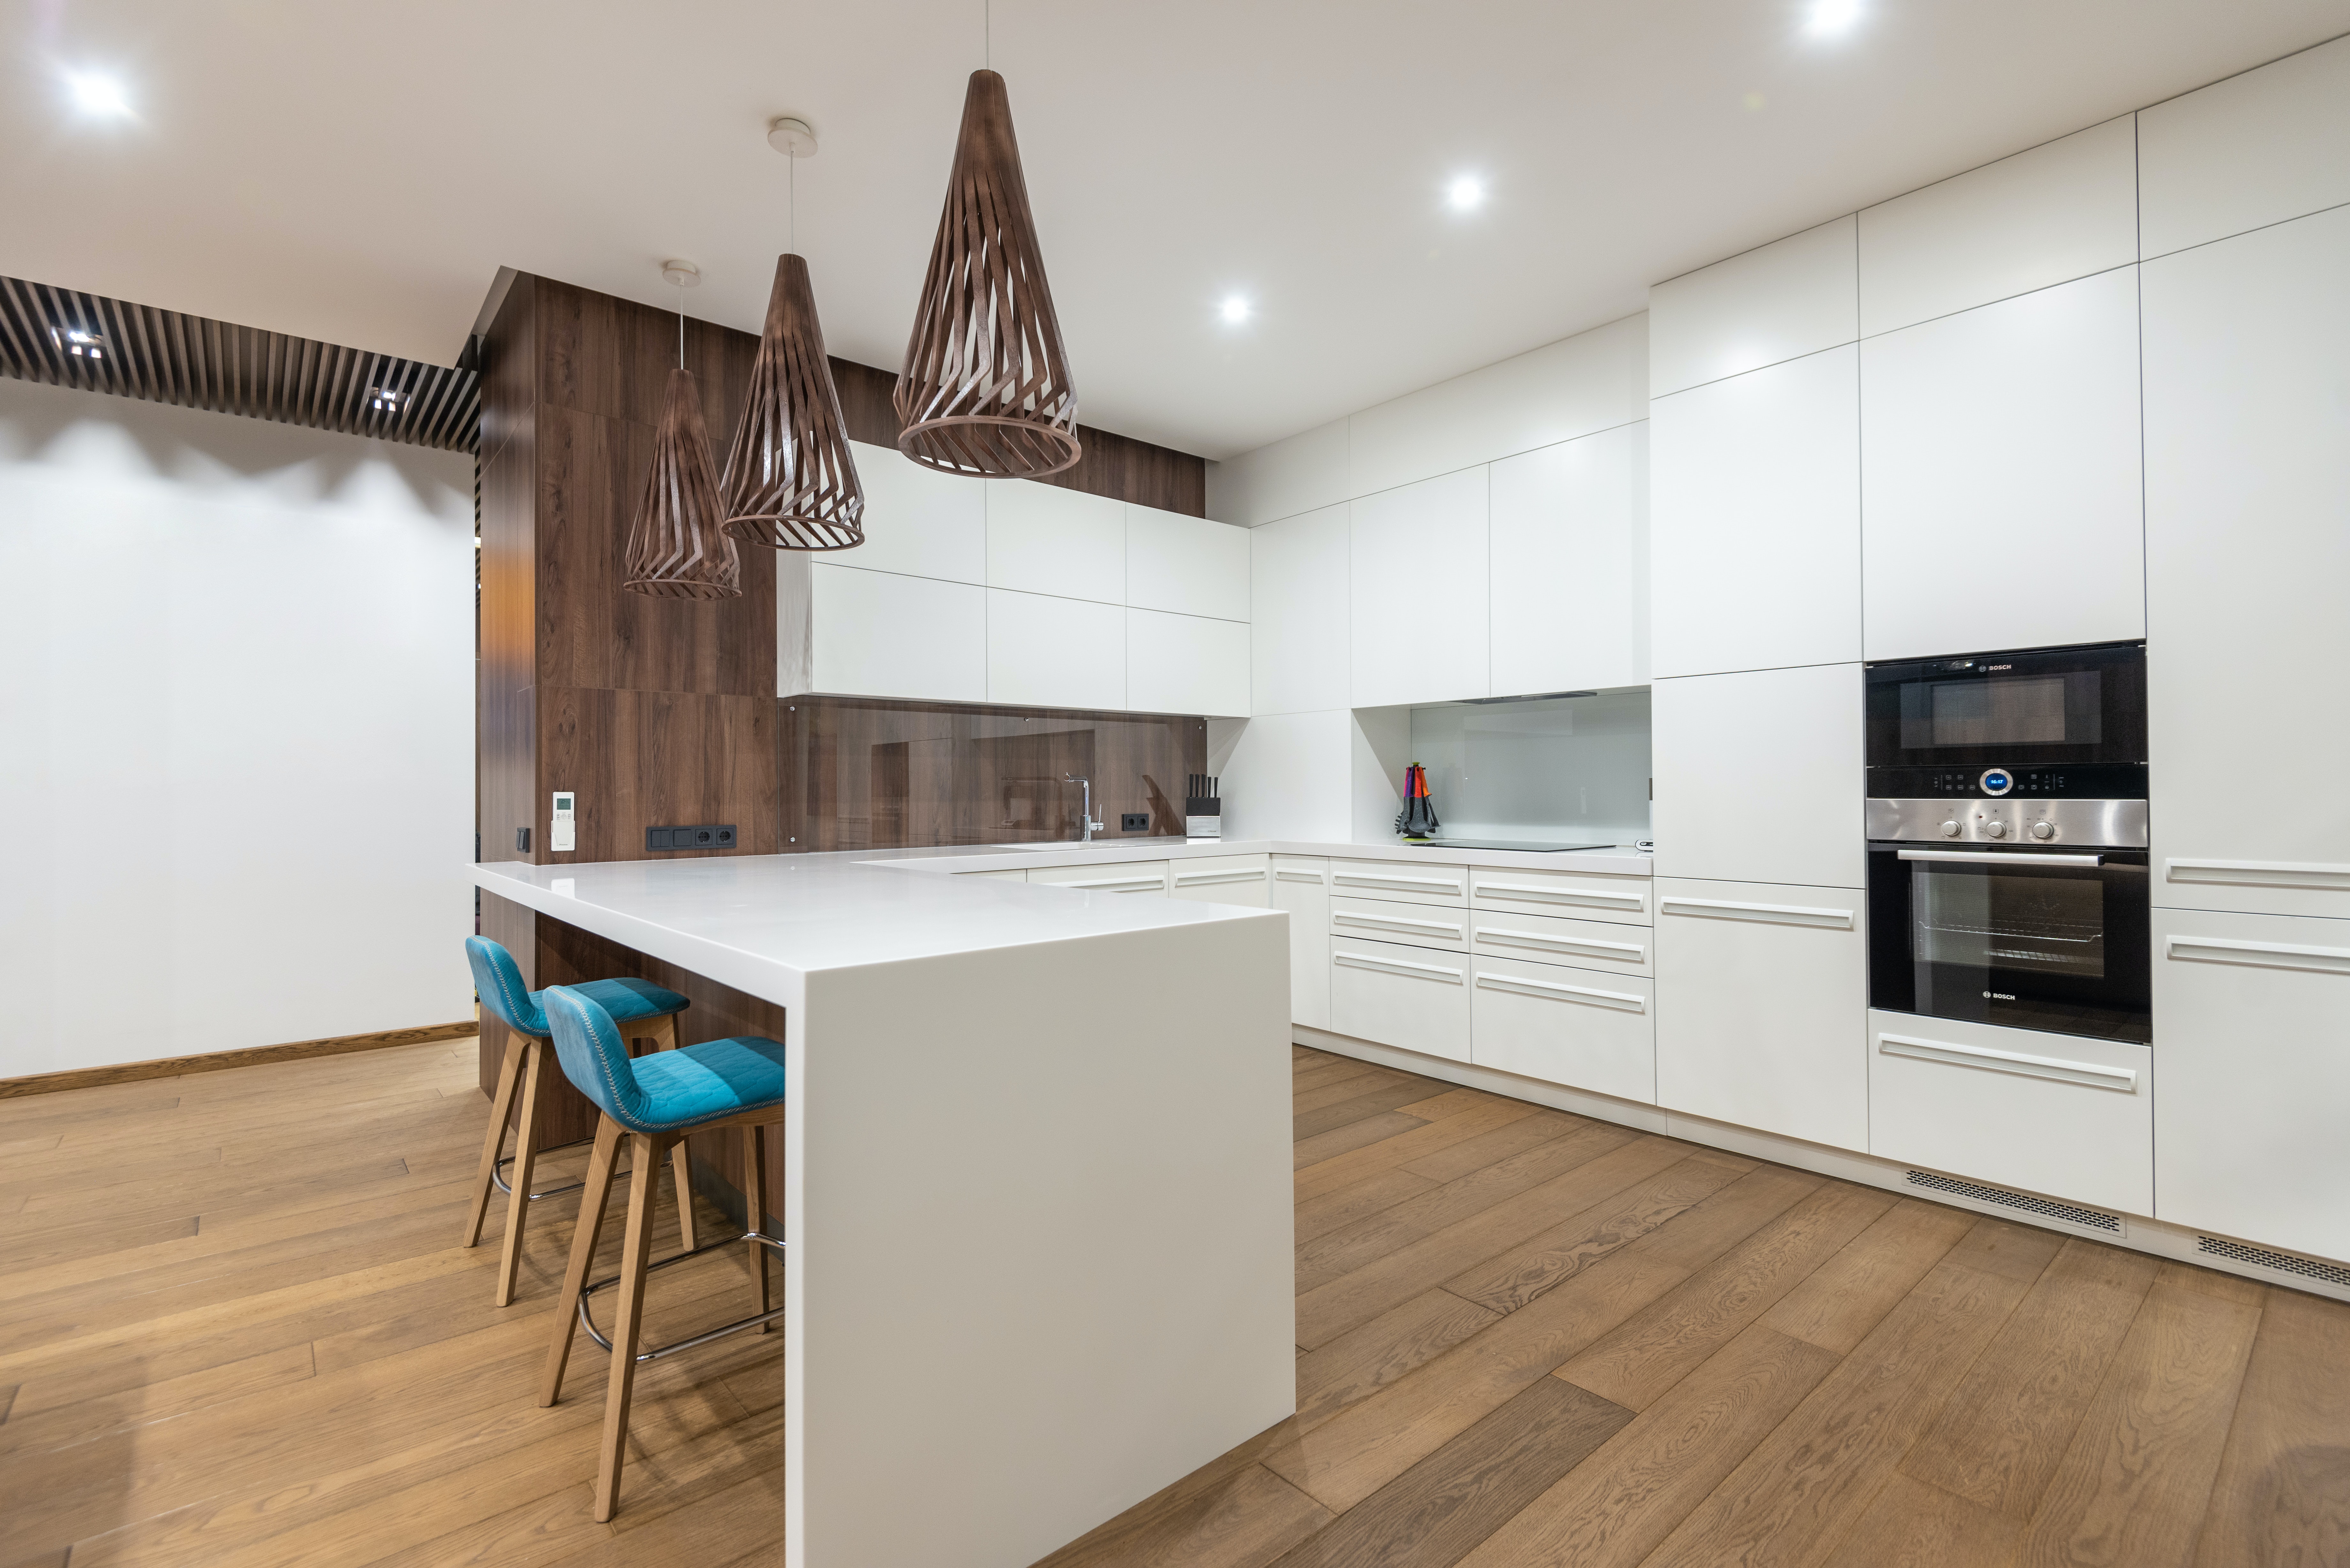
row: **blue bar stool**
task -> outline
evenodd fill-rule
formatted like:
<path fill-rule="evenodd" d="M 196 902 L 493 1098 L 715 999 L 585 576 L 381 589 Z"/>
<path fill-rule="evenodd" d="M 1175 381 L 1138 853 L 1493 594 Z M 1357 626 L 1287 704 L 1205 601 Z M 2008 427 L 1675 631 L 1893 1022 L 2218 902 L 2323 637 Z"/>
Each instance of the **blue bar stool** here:
<path fill-rule="evenodd" d="M 467 1249 L 478 1242 L 494 1184 L 509 1189 L 508 1214 L 494 1302 L 502 1308 L 513 1300 L 528 1204 L 578 1189 L 580 1183 L 533 1192 L 535 1159 L 546 1151 L 536 1144 L 536 1113 L 542 1057 L 550 1032 L 540 992 L 527 992 L 513 955 L 499 943 L 477 936 L 467 939 L 466 949 L 479 998 L 514 1033 L 506 1047 L 462 1243 Z M 597 981 L 578 988 L 617 1021 L 631 1024 L 629 1035 L 649 1040 L 656 1052 L 676 1046 L 675 1015 L 691 1005 L 685 996 L 637 979 Z M 673 1169 L 683 1244 L 689 1251 L 695 1246 L 694 1219 L 686 1152 L 681 1143 L 674 1152 Z M 502 1145 L 519 1080 L 522 1103 L 510 1183 L 499 1177 Z M 639 1166 L 649 1180 L 653 1168 Z"/>
<path fill-rule="evenodd" d="M 722 1038 L 631 1061 L 613 1018 L 588 989 L 556 986 L 544 992 L 556 1051 L 566 1076 L 602 1111 L 539 1396 L 542 1407 L 556 1403 L 575 1336 L 573 1317 L 611 1357 L 593 1518 L 607 1522 L 616 1509 L 636 1366 L 750 1328 L 764 1329 L 784 1309 L 771 1308 L 766 1252 L 785 1243 L 759 1231 L 765 1212 L 763 1129 L 784 1119 L 785 1091 L 785 1046 L 764 1037 Z M 650 1263 L 652 1204 L 650 1182 L 632 1183 L 619 1274 L 589 1284 L 586 1278 L 596 1251 L 621 1138 L 631 1138 L 634 1168 L 648 1171 L 691 1133 L 731 1127 L 743 1130 L 747 1228 L 742 1235 Z M 749 1244 L 755 1311 L 750 1316 L 679 1342 L 639 1353 L 647 1272 L 736 1241 Z M 588 1307 L 593 1293 L 619 1285 L 617 1321 L 609 1339 L 597 1330 Z"/>

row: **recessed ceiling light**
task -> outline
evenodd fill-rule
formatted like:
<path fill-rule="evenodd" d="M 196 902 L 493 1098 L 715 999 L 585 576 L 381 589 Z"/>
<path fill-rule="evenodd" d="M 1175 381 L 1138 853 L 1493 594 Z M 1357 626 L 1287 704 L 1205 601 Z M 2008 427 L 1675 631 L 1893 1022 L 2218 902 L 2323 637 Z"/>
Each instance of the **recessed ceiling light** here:
<path fill-rule="evenodd" d="M 1807 28 L 1812 34 L 1825 36 L 1844 32 L 1859 19 L 1863 10 L 1862 0 L 1813 0 L 1808 15 Z"/>
<path fill-rule="evenodd" d="M 1466 212 L 1474 209 L 1482 203 L 1486 194 L 1484 181 L 1473 175 L 1461 175 L 1453 179 L 1447 187 L 1446 198 L 1449 205 L 1457 211 Z"/>
<path fill-rule="evenodd" d="M 1228 296 L 1221 303 L 1220 311 L 1222 319 L 1229 324 L 1237 324 L 1247 319 L 1251 313 L 1251 306 L 1244 297 L 1236 295 Z"/>
<path fill-rule="evenodd" d="M 66 83 L 76 108 L 86 114 L 110 118 L 127 116 L 132 112 L 123 88 L 117 78 L 99 73 L 67 72 Z"/>

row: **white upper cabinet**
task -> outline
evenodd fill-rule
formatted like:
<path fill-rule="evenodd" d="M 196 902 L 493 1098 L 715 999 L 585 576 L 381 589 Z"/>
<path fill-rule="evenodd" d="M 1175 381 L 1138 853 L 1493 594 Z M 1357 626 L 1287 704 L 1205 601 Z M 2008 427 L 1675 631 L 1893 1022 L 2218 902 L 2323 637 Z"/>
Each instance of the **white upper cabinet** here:
<path fill-rule="evenodd" d="M 1488 471 L 1479 467 L 1351 502 L 1350 551 L 1352 680 L 1350 707 L 1379 707 L 1489 696 Z"/>
<path fill-rule="evenodd" d="M 987 701 L 994 703 L 1115 711 L 1126 708 L 1126 610 L 1119 606 L 990 588 L 986 592 Z"/>
<path fill-rule="evenodd" d="M 1858 336 L 1855 218 L 1846 216 L 1660 284 L 1649 289 L 1648 353 L 1651 396 L 1659 396 L 1853 341 Z"/>
<path fill-rule="evenodd" d="M 944 701 L 984 701 L 988 698 L 986 591 L 979 586 L 866 570 L 818 559 L 808 562 L 806 632 L 808 651 L 806 679 L 795 679 L 785 659 L 779 695 L 811 692 Z M 779 649 L 789 643 L 796 617 L 779 616 Z"/>
<path fill-rule="evenodd" d="M 908 460 L 895 449 L 851 441 L 852 454 L 867 501 L 863 519 L 867 542 L 850 550 L 827 553 L 827 560 L 842 566 L 971 584 L 986 581 L 986 488 L 968 478 L 947 475 Z"/>
<path fill-rule="evenodd" d="M 2350 705 L 2339 694 L 2340 673 L 2350 662 L 2350 208 L 2341 208 L 2150 262 L 2145 267 L 2148 681 L 2155 904 L 2276 914 L 2350 916 Z"/>
<path fill-rule="evenodd" d="M 1657 400 L 1651 405 L 1651 669 L 1659 677 L 1855 660 L 1861 647 L 1861 562 L 1858 355 L 1848 345 Z"/>
<path fill-rule="evenodd" d="M 1244 622 L 1250 618 L 1250 542 L 1247 529 L 1130 504 L 1125 506 L 1125 603 L 1135 607 Z"/>
<path fill-rule="evenodd" d="M 1881 659 L 2129 639 L 2145 634 L 2137 268 L 2129 266 L 1868 339 L 1861 346 L 1863 553 L 1866 659 Z"/>
<path fill-rule="evenodd" d="M 988 587 L 1123 605 L 1126 590 L 1126 518 L 1122 503 L 1063 487 L 1025 480 L 985 480 Z"/>
<path fill-rule="evenodd" d="M 1128 607 L 1127 611 L 1127 707 L 1136 711 L 1246 717 L 1249 709 L 1250 628 L 1245 623 Z"/>
<path fill-rule="evenodd" d="M 2138 255 L 2135 118 L 2125 116 L 1870 207 L 1858 213 L 1858 278 L 1861 335 L 1867 337 L 2129 264 Z"/>
<path fill-rule="evenodd" d="M 1846 664 L 1657 681 L 1652 691 L 1655 875 L 1855 888 L 1865 885 L 1863 691 L 1859 665 Z"/>
<path fill-rule="evenodd" d="M 1345 710 L 1350 706 L 1351 671 L 1349 639 L 1349 507 L 1341 504 L 1248 530 L 1252 572 L 1252 713 L 1264 715 Z"/>
<path fill-rule="evenodd" d="M 1207 466 L 1207 512 L 1211 519 L 1251 528 L 1347 500 L 1347 474 L 1349 422 L 1343 419 Z"/>
<path fill-rule="evenodd" d="M 2146 109 L 2138 115 L 2142 254 L 2149 258 L 2350 202 L 2350 37 L 2337 39 Z"/>
<path fill-rule="evenodd" d="M 1647 425 L 1645 421 L 1493 462 L 1490 471 L 1492 695 L 1509 695 L 1638 684 L 1647 681 Z"/>

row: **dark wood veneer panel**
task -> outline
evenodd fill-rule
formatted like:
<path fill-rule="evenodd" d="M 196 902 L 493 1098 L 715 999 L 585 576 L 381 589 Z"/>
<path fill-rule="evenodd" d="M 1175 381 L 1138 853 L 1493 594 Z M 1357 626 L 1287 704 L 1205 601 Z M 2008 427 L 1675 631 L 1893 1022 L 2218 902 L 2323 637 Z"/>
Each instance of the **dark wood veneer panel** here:
<path fill-rule="evenodd" d="M 775 725 L 777 705 L 768 699 L 729 695 L 582 688 L 545 688 L 540 693 L 540 796 L 568 789 L 577 795 L 577 849 L 536 857 L 540 864 L 568 864 L 719 854 L 771 854 L 779 851 L 782 812 Z M 729 851 L 648 852 L 643 846 L 648 826 L 732 823 L 738 830 L 737 847 Z"/>

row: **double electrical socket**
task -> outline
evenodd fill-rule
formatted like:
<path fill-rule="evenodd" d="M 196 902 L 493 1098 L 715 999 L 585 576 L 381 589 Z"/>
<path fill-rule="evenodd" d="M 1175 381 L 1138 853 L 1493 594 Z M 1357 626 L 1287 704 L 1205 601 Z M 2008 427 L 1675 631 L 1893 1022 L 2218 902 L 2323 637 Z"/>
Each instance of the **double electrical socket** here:
<path fill-rule="evenodd" d="M 702 825 L 681 826 L 649 826 L 646 830 L 646 850 L 652 851 L 733 848 L 738 841 L 735 825 Z"/>

